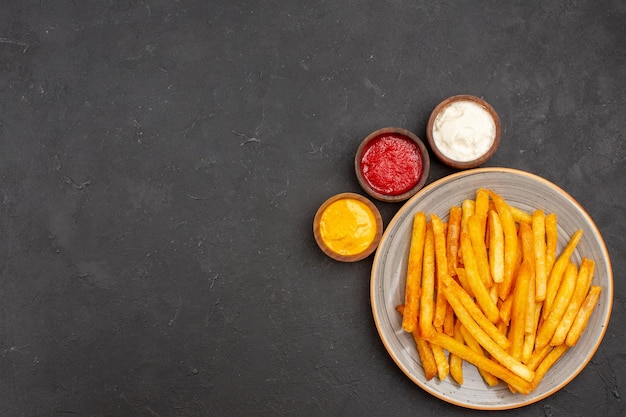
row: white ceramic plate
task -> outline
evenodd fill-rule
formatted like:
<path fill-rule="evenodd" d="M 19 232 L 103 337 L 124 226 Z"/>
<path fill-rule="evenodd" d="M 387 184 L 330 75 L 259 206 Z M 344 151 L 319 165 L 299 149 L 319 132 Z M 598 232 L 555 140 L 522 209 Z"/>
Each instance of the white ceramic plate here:
<path fill-rule="evenodd" d="M 406 202 L 392 220 L 385 231 L 374 258 L 371 279 L 371 300 L 374 318 L 380 336 L 389 354 L 405 374 L 420 387 L 444 401 L 468 408 L 493 410 L 516 408 L 536 402 L 556 392 L 578 375 L 594 355 L 604 335 L 610 317 L 613 295 L 613 278 L 608 252 L 599 231 L 588 214 L 571 196 L 549 181 L 530 173 L 506 168 L 480 168 L 454 174 L 432 183 Z M 464 363 L 464 383 L 461 387 L 449 377 L 442 382 L 436 377 L 428 381 L 425 377 L 412 337 L 401 329 L 401 317 L 394 308 L 404 302 L 404 290 L 413 214 L 419 211 L 434 214 L 447 221 L 449 208 L 454 205 L 460 205 L 464 199 L 474 199 L 476 190 L 481 187 L 491 189 L 498 193 L 512 205 L 529 212 L 540 207 L 547 213 L 556 213 L 559 237 L 558 252 L 562 250 L 575 230 L 583 229 L 583 236 L 572 258 L 578 266 L 583 255 L 597 262 L 592 285 L 600 285 L 602 289 L 601 297 L 584 333 L 576 346 L 570 348 L 545 376 L 537 388 L 529 395 L 513 394 L 503 382 L 493 388 L 486 385 L 473 365 Z"/>

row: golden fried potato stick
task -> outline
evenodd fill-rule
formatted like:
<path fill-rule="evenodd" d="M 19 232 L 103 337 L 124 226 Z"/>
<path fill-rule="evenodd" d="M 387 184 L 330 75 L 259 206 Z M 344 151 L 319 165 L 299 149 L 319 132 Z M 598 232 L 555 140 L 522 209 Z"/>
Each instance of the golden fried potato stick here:
<path fill-rule="evenodd" d="M 505 350 L 509 348 L 510 342 L 506 335 L 499 330 L 495 324 L 488 319 L 480 308 L 466 291 L 453 279 L 449 276 L 444 278 L 444 283 L 446 287 L 453 295 L 455 300 L 461 303 L 473 319 L 487 334 L 492 339 Z M 457 315 L 457 322 L 459 321 Z"/>
<path fill-rule="evenodd" d="M 488 216 L 489 253 L 489 261 L 492 278 L 495 283 L 501 283 L 504 278 L 504 236 L 501 222 L 499 216 L 496 211 L 490 209 Z"/>
<path fill-rule="evenodd" d="M 519 270 L 512 295 L 513 299 L 512 304 L 511 319 L 509 327 L 509 339 L 511 343 L 511 347 L 509 351 L 512 357 L 521 362 L 524 343 L 527 310 L 528 306 L 528 297 L 530 282 L 532 275 L 531 267 L 529 260 L 524 260 Z"/>
<path fill-rule="evenodd" d="M 535 265 L 535 291 L 536 301 L 542 302 L 545 298 L 547 278 L 546 265 L 546 242 L 545 219 L 545 213 L 541 210 L 534 210 L 532 217 L 533 250 Z"/>
<path fill-rule="evenodd" d="M 516 265 L 518 245 L 518 239 L 517 230 L 511 207 L 504 199 L 492 190 L 489 190 L 490 194 L 495 206 L 501 221 L 504 235 L 504 273 L 503 280 L 499 287 L 499 295 L 501 299 L 505 299 L 508 295 L 513 284 Z"/>
<path fill-rule="evenodd" d="M 524 328 L 525 333 L 527 333 L 533 328 L 533 315 L 535 311 L 535 260 L 533 239 L 534 239 L 531 225 L 524 223 L 520 223 L 518 234 L 522 251 L 522 262 L 526 263 L 527 272 L 529 278 L 527 295 L 526 300 L 526 314 L 525 312 L 526 321 Z M 517 287 L 517 280 L 519 279 L 520 269 L 517 270 L 516 285 Z"/>
<path fill-rule="evenodd" d="M 461 230 L 469 217 L 475 213 L 475 202 L 476 201 L 467 199 L 463 201 L 461 207 L 462 209 Z"/>
<path fill-rule="evenodd" d="M 522 350 L 522 355 L 521 362 L 527 365 L 532 355 L 534 348 L 535 334 L 525 334 L 524 339 Z"/>
<path fill-rule="evenodd" d="M 531 272 L 534 276 L 535 265 L 534 258 L 534 238 L 531 226 L 525 223 L 520 223 L 518 232 L 520 243 L 521 249 L 522 261 L 527 261 Z"/>
<path fill-rule="evenodd" d="M 431 346 L 435 360 L 437 368 L 437 374 L 440 381 L 444 381 L 447 377 L 449 373 L 449 363 L 443 347 L 435 344 L 431 344 Z"/>
<path fill-rule="evenodd" d="M 502 322 L 504 321 L 499 321 L 496 325 L 501 333 L 506 334 L 508 333 L 508 323 Z"/>
<path fill-rule="evenodd" d="M 481 279 L 486 287 L 490 289 L 493 284 L 493 280 L 491 276 L 488 254 L 484 239 L 485 233 L 483 218 L 479 214 L 474 214 L 468 219 L 467 224 L 470 237 L 479 272 Z"/>
<path fill-rule="evenodd" d="M 567 350 L 570 347 L 566 345 L 561 345 L 553 348 L 540 363 L 535 372 L 535 377 L 531 383 L 531 386 L 533 390 L 538 386 L 540 382 L 548 371 L 562 356 Z"/>
<path fill-rule="evenodd" d="M 534 371 L 536 371 L 537 368 L 544 359 L 553 348 L 551 345 L 547 345 L 543 347 L 534 351 L 533 352 L 527 364 L 528 368 Z"/>
<path fill-rule="evenodd" d="M 505 300 L 500 300 L 499 313 L 500 317 L 500 321 L 506 324 L 507 328 L 510 323 L 511 312 L 512 310 L 513 297 L 509 295 Z"/>
<path fill-rule="evenodd" d="M 481 279 L 473 249 L 469 235 L 461 233 L 461 249 L 463 256 L 463 260 L 468 283 L 477 302 L 489 320 L 495 323 L 499 320 L 499 311 L 496 305 L 491 298 L 488 290 Z"/>
<path fill-rule="evenodd" d="M 564 343 L 568 332 L 589 290 L 595 268 L 595 262 L 587 258 L 583 258 L 577 277 L 574 293 L 560 322 L 550 342 L 551 345 L 556 346 L 560 345 Z"/>
<path fill-rule="evenodd" d="M 415 342 L 425 376 L 427 380 L 431 379 L 436 375 L 438 370 L 432 348 L 429 342 L 424 339 L 418 333 L 417 329 L 412 335 Z"/>
<path fill-rule="evenodd" d="M 522 258 L 524 263 L 527 263 L 528 273 L 528 288 L 526 300 L 526 312 L 525 316 L 526 320 L 524 329 L 526 334 L 530 333 L 534 327 L 534 319 L 536 292 L 535 272 L 534 241 L 534 237 L 531 225 L 522 222 L 519 227 L 519 232 L 522 249 Z M 516 279 L 518 281 L 521 270 L 518 270 L 518 275 Z"/>
<path fill-rule="evenodd" d="M 536 322 L 535 318 L 536 306 L 538 304 L 536 301 L 536 278 L 534 274 L 530 278 L 528 293 L 526 303 L 527 303 L 526 312 L 525 332 L 527 335 L 536 331 L 535 322 Z"/>
<path fill-rule="evenodd" d="M 418 317 L 418 322 L 421 336 L 425 337 L 430 333 L 434 331 L 433 325 L 434 311 L 435 277 L 435 259 L 434 238 L 432 226 L 431 222 L 427 222 L 426 233 L 424 247 L 422 275 L 422 282 L 420 302 L 420 311 Z"/>
<path fill-rule="evenodd" d="M 473 318 L 465 306 L 455 295 L 450 289 L 450 287 L 444 287 L 444 292 L 448 301 L 457 315 L 457 319 L 461 321 L 463 325 L 474 337 L 483 348 L 496 360 L 509 370 L 527 381 L 531 381 L 533 377 L 533 372 L 528 369 L 524 364 L 514 358 L 488 335 L 478 324 Z"/>
<path fill-rule="evenodd" d="M 486 360 L 487 358 L 484 351 L 480 345 L 467 329 L 461 325 L 460 328 L 465 344 L 472 350 L 479 355 L 484 356 Z M 487 385 L 492 387 L 498 384 L 499 381 L 498 378 L 481 368 L 477 368 L 480 374 Z"/>
<path fill-rule="evenodd" d="M 465 268 L 458 268 L 457 271 L 457 275 L 458 281 L 459 283 L 462 287 L 469 295 L 473 297 L 473 293 L 471 289 L 467 280 L 467 276 L 465 270 Z"/>
<path fill-rule="evenodd" d="M 448 273 L 452 276 L 456 276 L 457 274 L 456 270 L 458 266 L 458 258 L 459 242 L 461 227 L 462 208 L 459 206 L 452 206 L 449 211 L 449 215 L 446 240 L 446 246 L 448 266 Z"/>
<path fill-rule="evenodd" d="M 517 274 L 518 270 L 521 265 L 523 257 L 523 245 L 522 234 L 520 233 L 518 228 L 517 239 L 518 237 L 518 242 L 516 250 L 516 254 L 514 262 L 514 271 L 513 280 L 509 293 L 510 295 L 510 291 L 512 291 Z"/>
<path fill-rule="evenodd" d="M 412 334 L 425 375 L 426 379 L 429 380 L 433 378 L 437 373 L 437 367 L 430 343 L 424 339 L 419 334 L 419 329 L 416 329 Z M 398 305 L 396 309 L 400 315 L 404 315 L 405 309 L 405 305 Z"/>
<path fill-rule="evenodd" d="M 450 352 L 449 359 L 449 372 L 452 377 L 458 384 L 462 385 L 464 381 L 463 374 L 463 359 L 460 357 Z M 462 344 L 465 344 L 462 332 L 461 334 L 462 323 L 458 319 L 454 325 L 454 334 L 453 336 L 456 341 Z"/>
<path fill-rule="evenodd" d="M 579 269 L 570 261 L 567 265 L 562 282 L 554 299 L 553 307 L 545 319 L 540 325 L 537 332 L 535 343 L 536 349 L 543 347 L 549 343 L 565 312 L 574 292 Z M 545 303 L 543 308 L 546 308 Z"/>
<path fill-rule="evenodd" d="M 594 310 L 602 290 L 601 286 L 592 286 L 583 304 L 579 310 L 577 315 L 568 333 L 566 340 L 566 344 L 569 346 L 574 346 L 578 341 L 588 322 L 590 317 Z"/>
<path fill-rule="evenodd" d="M 565 271 L 570 261 L 572 255 L 581 238 L 583 233 L 582 229 L 578 229 L 571 237 L 568 243 L 559 256 L 554 265 L 547 283 L 546 294 L 542 316 L 545 319 L 551 311 L 554 300 L 561 283 Z"/>
<path fill-rule="evenodd" d="M 498 291 L 497 284 L 493 283 L 495 284 L 489 289 L 489 293 L 491 298 L 495 305 L 496 304 L 497 305 L 500 300 L 499 299 L 497 291 Z"/>
<path fill-rule="evenodd" d="M 454 312 L 451 307 L 447 305 L 446 312 L 446 314 L 444 318 L 444 322 L 442 328 L 444 333 L 450 336 L 454 336 L 455 328 L 455 317 Z M 446 303 L 447 304 L 447 300 Z"/>
<path fill-rule="evenodd" d="M 539 320 L 541 313 L 542 303 L 536 302 L 533 307 L 534 312 L 533 317 L 533 327 L 531 331 L 526 333 L 524 341 L 524 345 L 522 353 L 522 363 L 528 364 L 531 360 L 535 345 L 536 335 Z"/>
<path fill-rule="evenodd" d="M 529 394 L 531 390 L 530 382 L 514 373 L 503 365 L 484 356 L 476 353 L 471 349 L 465 345 L 458 342 L 449 336 L 442 333 L 435 332 L 428 337 L 431 344 L 441 346 L 441 347 L 471 363 L 477 367 L 490 373 L 512 386 L 519 392 L 525 394 Z M 534 376 L 534 372 L 531 374 Z"/>
<path fill-rule="evenodd" d="M 482 216 L 486 216 L 488 212 L 489 208 L 490 201 L 490 197 L 489 193 L 487 189 L 481 187 L 476 190 L 475 195 L 475 214 Z"/>
<path fill-rule="evenodd" d="M 438 328 L 443 326 L 445 319 L 447 307 L 447 301 L 439 289 L 442 286 L 441 281 L 441 277 L 448 274 L 447 269 L 446 244 L 444 224 L 440 218 L 434 214 L 430 214 L 431 222 L 433 228 L 433 232 L 435 248 L 435 254 L 436 284 L 437 291 L 435 297 L 435 314 L 433 320 L 433 325 Z"/>
<path fill-rule="evenodd" d="M 467 219 L 475 213 L 475 201 L 468 199 L 463 201 L 461 206 L 462 208 L 462 215 L 461 222 L 460 235 L 467 232 Z M 462 254 L 460 246 L 459 245 L 458 258 L 458 263 L 463 263 Z"/>
<path fill-rule="evenodd" d="M 474 215 L 478 216 L 480 220 L 481 239 L 485 242 L 486 229 L 486 225 L 489 208 L 490 200 L 489 192 L 484 188 L 480 188 L 476 190 L 475 197 L 475 210 Z"/>
<path fill-rule="evenodd" d="M 405 291 L 405 313 L 403 314 L 402 327 L 406 332 L 413 333 L 417 326 L 417 320 L 419 308 L 422 268 L 427 219 L 424 212 L 419 212 L 414 215 L 412 233 L 410 244 Z"/>
<path fill-rule="evenodd" d="M 545 219 L 546 239 L 546 277 L 548 278 L 553 268 L 554 264 L 556 260 L 556 256 L 558 241 L 557 216 L 555 213 L 552 213 L 547 215 Z"/>
<path fill-rule="evenodd" d="M 532 215 L 514 206 L 510 206 L 513 217 L 516 223 L 524 223 L 530 225 L 532 222 Z"/>

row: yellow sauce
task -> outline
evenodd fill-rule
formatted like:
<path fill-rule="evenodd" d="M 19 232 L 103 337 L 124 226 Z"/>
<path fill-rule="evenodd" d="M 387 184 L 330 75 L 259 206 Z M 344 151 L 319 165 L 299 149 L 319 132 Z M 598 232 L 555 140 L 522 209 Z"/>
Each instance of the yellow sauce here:
<path fill-rule="evenodd" d="M 330 204 L 322 213 L 319 224 L 319 228 L 322 239 L 327 246 L 333 251 L 342 255 L 356 255 L 366 250 L 374 240 L 377 230 L 376 219 L 371 209 L 365 204 L 355 199 L 345 198 L 336 201 Z"/>

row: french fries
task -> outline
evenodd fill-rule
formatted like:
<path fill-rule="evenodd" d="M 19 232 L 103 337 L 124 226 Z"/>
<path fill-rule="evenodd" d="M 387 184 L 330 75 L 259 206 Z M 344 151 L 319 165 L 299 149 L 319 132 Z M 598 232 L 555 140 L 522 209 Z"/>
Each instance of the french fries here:
<path fill-rule="evenodd" d="M 437 288 L 441 287 L 441 282 L 442 276 L 447 275 L 447 267 L 446 244 L 444 225 L 442 221 L 436 215 L 431 215 L 431 222 L 433 230 L 434 243 L 435 247 L 436 283 Z M 435 328 L 442 328 L 445 320 L 447 308 L 447 303 L 441 292 L 437 290 L 435 305 L 435 314 L 433 324 Z"/>
<path fill-rule="evenodd" d="M 508 295 L 512 286 L 514 278 L 518 245 L 518 238 L 516 225 L 511 208 L 506 201 L 493 191 L 489 191 L 501 221 L 504 235 L 504 275 L 502 283 L 500 283 L 498 294 L 501 299 L 505 299 Z"/>
<path fill-rule="evenodd" d="M 567 335 L 566 342 L 567 346 L 574 346 L 579 339 L 598 301 L 601 291 L 601 286 L 592 286 L 583 304 L 578 312 L 574 321 Z"/>
<path fill-rule="evenodd" d="M 488 214 L 489 256 L 489 261 L 492 278 L 495 283 L 501 283 L 504 278 L 504 236 L 501 222 L 499 216 L 496 211 L 490 210 Z"/>
<path fill-rule="evenodd" d="M 546 236 L 545 215 L 543 210 L 536 210 L 532 216 L 533 249 L 535 266 L 536 297 L 536 301 L 542 302 L 545 298 L 547 278 L 546 265 Z"/>
<path fill-rule="evenodd" d="M 487 288 L 481 279 L 476 259 L 469 235 L 462 234 L 461 239 L 461 249 L 465 266 L 465 270 L 469 286 L 476 299 L 478 304 L 480 305 L 488 319 L 495 323 L 499 318 L 499 311 L 496 305 L 492 299 Z"/>
<path fill-rule="evenodd" d="M 420 294 L 425 235 L 426 235 L 426 217 L 423 212 L 415 213 L 413 224 L 411 243 L 407 271 L 404 311 L 402 325 L 403 330 L 409 333 L 413 333 L 417 326 L 417 322 Z"/>
<path fill-rule="evenodd" d="M 412 334 L 424 372 L 426 379 L 429 380 L 433 378 L 438 372 L 437 365 L 432 347 L 429 342 L 422 338 L 419 333 L 419 329 L 416 328 L 411 334 Z M 406 306 L 403 304 L 396 307 L 396 310 L 404 317 L 407 312 Z"/>
<path fill-rule="evenodd" d="M 464 342 L 469 348 L 479 355 L 484 356 L 485 354 L 482 347 L 480 345 L 474 338 L 469 331 L 468 331 L 462 326 L 460 326 L 460 331 L 463 337 Z M 481 368 L 477 368 L 482 377 L 485 382 L 490 386 L 496 386 L 499 381 L 497 377 L 493 375 Z"/>
<path fill-rule="evenodd" d="M 461 385 L 464 383 L 463 372 L 462 365 L 463 367 L 463 359 L 459 356 L 454 354 L 450 354 L 449 361 L 449 370 L 452 377 L 457 383 Z M 462 331 L 463 326 L 461 322 L 457 320 L 455 324 L 453 335 L 454 339 L 459 343 L 464 344 L 465 342 Z"/>
<path fill-rule="evenodd" d="M 435 358 L 432 347 L 429 342 L 424 339 L 420 336 L 418 331 L 414 331 L 412 335 L 415 341 L 420 358 L 425 374 L 426 378 L 429 380 L 436 376 L 438 372 L 437 364 Z"/>
<path fill-rule="evenodd" d="M 540 348 L 548 344 L 554 335 L 554 333 L 564 315 L 571 298 L 574 292 L 576 283 L 576 278 L 578 274 L 577 268 L 573 263 L 569 262 L 564 273 L 564 277 L 556 295 L 554 299 L 554 305 L 543 322 L 538 329 L 535 344 L 536 348 Z M 543 305 L 545 309 L 549 306 Z"/>
<path fill-rule="evenodd" d="M 584 258 L 581 263 L 575 287 L 575 291 L 564 315 L 555 331 L 554 335 L 550 342 L 550 345 L 557 346 L 563 343 L 569 331 L 589 289 L 595 268 L 595 262 L 589 259 Z"/>
<path fill-rule="evenodd" d="M 445 290 L 451 293 L 448 297 L 453 297 L 455 301 L 458 300 L 476 323 L 484 331 L 499 345 L 504 349 L 508 349 L 510 343 L 507 337 L 485 316 L 480 307 L 475 304 L 472 298 L 462 288 L 459 284 L 450 277 L 448 276 L 444 278 Z"/>
<path fill-rule="evenodd" d="M 457 274 L 459 243 L 461 225 L 462 209 L 460 206 L 454 206 L 450 208 L 447 231 L 446 241 L 446 245 L 448 265 L 448 273 L 452 276 L 456 276 Z"/>
<path fill-rule="evenodd" d="M 450 207 L 447 219 L 423 212 L 415 213 L 408 262 L 404 304 L 397 309 L 402 313 L 402 329 L 412 335 L 427 379 L 437 377 L 443 381 L 449 374 L 458 385 L 463 385 L 463 361 L 475 365 L 488 386 L 496 386 L 500 380 L 514 393 L 527 394 L 534 390 L 548 371 L 580 338 L 597 304 L 602 290 L 600 286 L 592 285 L 595 261 L 583 257 L 579 265 L 574 264 L 573 255 L 582 237 L 582 230 L 576 231 L 559 254 L 557 246 L 557 216 L 538 209 L 530 213 L 511 205 L 495 191 L 479 188 L 474 199 L 464 200 L 461 205 Z"/>
<path fill-rule="evenodd" d="M 511 345 L 509 352 L 516 360 L 521 361 L 525 335 L 526 323 L 526 317 L 528 313 L 528 296 L 532 272 L 529 261 L 525 260 L 522 264 L 516 277 L 514 290 L 512 296 L 513 299 L 512 304 L 511 318 L 508 332 Z"/>
<path fill-rule="evenodd" d="M 485 226 L 486 214 L 484 220 L 482 215 L 475 214 L 468 219 L 468 228 L 470 239 L 476 260 L 480 277 L 486 287 L 490 289 L 493 284 L 489 263 L 488 254 L 485 242 Z"/>
<path fill-rule="evenodd" d="M 422 284 L 419 311 L 418 322 L 420 334 L 424 338 L 434 331 L 433 321 L 434 317 L 435 272 L 435 259 L 434 238 L 432 225 L 429 221 L 427 224 L 424 248 L 422 275 Z"/>
<path fill-rule="evenodd" d="M 528 381 L 532 380 L 534 376 L 533 372 L 510 355 L 491 338 L 476 322 L 460 300 L 455 297 L 454 293 L 450 291 L 448 287 L 444 287 L 444 294 L 457 315 L 457 317 L 462 323 L 464 327 L 468 329 L 480 344 L 495 358 L 504 366 L 515 374 Z"/>
<path fill-rule="evenodd" d="M 569 263 L 570 258 L 582 236 L 582 230 L 579 230 L 573 234 L 569 242 L 554 264 L 553 268 L 549 276 L 546 292 L 545 306 L 543 312 L 543 317 L 546 318 L 551 311 L 555 296 L 560 287 L 561 281 Z"/>

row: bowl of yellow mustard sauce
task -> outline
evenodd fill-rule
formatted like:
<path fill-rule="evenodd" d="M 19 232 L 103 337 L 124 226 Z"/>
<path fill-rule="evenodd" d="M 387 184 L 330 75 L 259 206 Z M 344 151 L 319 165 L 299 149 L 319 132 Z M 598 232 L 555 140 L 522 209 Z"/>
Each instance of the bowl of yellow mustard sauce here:
<path fill-rule="evenodd" d="M 322 204 L 316 213 L 313 225 L 314 236 L 318 245 L 326 255 L 336 260 L 344 262 L 355 262 L 365 258 L 375 251 L 381 238 L 383 230 L 382 220 L 379 210 L 370 200 L 359 194 L 353 193 L 341 193 L 331 197 Z"/>

